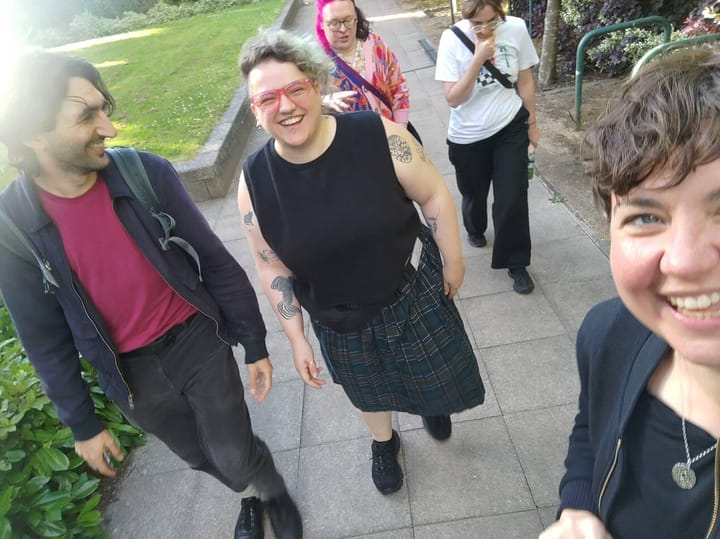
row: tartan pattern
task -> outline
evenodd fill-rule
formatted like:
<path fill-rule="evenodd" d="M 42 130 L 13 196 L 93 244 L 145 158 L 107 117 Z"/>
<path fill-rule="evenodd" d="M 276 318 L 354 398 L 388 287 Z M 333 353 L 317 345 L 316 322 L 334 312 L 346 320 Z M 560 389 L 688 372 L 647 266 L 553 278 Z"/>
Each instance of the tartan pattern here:
<path fill-rule="evenodd" d="M 418 268 L 396 302 L 384 308 L 361 329 L 351 332 L 338 332 L 313 319 L 312 324 L 319 341 L 323 357 L 334 382 L 340 384 L 355 407 L 363 411 L 399 411 L 422 415 L 448 415 L 482 404 L 484 400 L 484 387 L 478 369 L 478 365 L 458 311 L 453 301 L 444 294 L 440 253 L 428 228 L 423 226 L 419 235 L 423 248 Z"/>

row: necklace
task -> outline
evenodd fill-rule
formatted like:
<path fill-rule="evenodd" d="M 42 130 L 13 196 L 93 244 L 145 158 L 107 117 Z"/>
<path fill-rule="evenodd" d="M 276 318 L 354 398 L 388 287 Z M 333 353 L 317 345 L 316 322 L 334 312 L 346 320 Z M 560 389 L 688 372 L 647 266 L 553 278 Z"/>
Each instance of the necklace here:
<path fill-rule="evenodd" d="M 681 405 L 681 419 L 683 439 L 686 458 L 686 462 L 679 462 L 674 465 L 672 469 L 672 477 L 677 486 L 685 490 L 690 490 L 696 485 L 696 475 L 691 465 L 698 461 L 716 449 L 718 444 L 717 441 L 711 446 L 691 459 L 686 430 L 686 426 L 684 410 L 684 395 L 682 379 L 680 379 Z"/>
<path fill-rule="evenodd" d="M 360 42 L 361 41 L 356 39 L 356 45 L 354 50 L 351 54 L 346 55 L 339 53 L 342 59 L 356 71 L 360 72 L 364 70 L 364 52 Z"/>

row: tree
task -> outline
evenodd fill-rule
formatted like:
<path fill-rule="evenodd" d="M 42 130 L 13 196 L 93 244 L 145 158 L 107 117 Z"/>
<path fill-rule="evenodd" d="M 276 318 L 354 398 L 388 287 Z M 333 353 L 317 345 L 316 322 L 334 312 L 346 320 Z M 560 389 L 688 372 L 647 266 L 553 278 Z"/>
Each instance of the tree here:
<path fill-rule="evenodd" d="M 540 87 L 546 87 L 554 81 L 558 46 L 558 41 L 559 25 L 561 9 L 561 0 L 548 0 L 546 6 L 542 44 L 542 48 L 539 69 L 538 82 Z"/>

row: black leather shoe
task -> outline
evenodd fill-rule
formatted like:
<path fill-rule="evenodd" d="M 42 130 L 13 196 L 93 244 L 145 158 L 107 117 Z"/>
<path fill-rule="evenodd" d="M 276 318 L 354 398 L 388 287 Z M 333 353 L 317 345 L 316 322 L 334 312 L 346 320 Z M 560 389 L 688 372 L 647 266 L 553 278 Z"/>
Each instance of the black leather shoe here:
<path fill-rule="evenodd" d="M 508 271 L 509 276 L 513 279 L 513 290 L 519 294 L 530 294 L 534 289 L 534 284 L 525 267 L 519 268 L 510 268 Z"/>
<path fill-rule="evenodd" d="M 234 535 L 234 539 L 264 539 L 263 522 L 263 506 L 261 501 L 255 497 L 246 497 L 241 500 L 241 508 L 236 525 Z"/>
<path fill-rule="evenodd" d="M 468 234 L 468 243 L 473 247 L 481 248 L 487 246 L 487 241 L 484 235 L 485 234 L 475 235 Z"/>
<path fill-rule="evenodd" d="M 267 512 L 274 532 L 277 539 L 302 539 L 303 535 L 302 521 L 298 509 L 286 490 L 284 493 L 265 502 L 265 509 Z"/>
<path fill-rule="evenodd" d="M 429 433 L 432 438 L 442 441 L 447 439 L 450 437 L 452 430 L 451 420 L 449 415 L 440 415 L 436 416 L 422 416 L 422 419 L 425 430 Z"/>
<path fill-rule="evenodd" d="M 402 471 L 398 462 L 398 455 L 400 447 L 400 440 L 399 436 L 395 430 L 393 430 L 391 439 L 384 442 L 373 441 L 371 446 L 372 456 L 372 468 L 371 472 L 373 481 L 377 489 L 383 494 L 389 494 L 398 491 L 401 487 L 403 483 L 403 476 Z"/>

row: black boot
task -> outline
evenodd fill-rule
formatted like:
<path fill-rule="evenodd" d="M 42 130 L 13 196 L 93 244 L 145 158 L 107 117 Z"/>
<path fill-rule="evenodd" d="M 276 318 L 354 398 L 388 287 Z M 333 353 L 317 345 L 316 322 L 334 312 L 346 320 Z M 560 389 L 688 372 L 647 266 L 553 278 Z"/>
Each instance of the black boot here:
<path fill-rule="evenodd" d="M 437 416 L 422 416 L 423 425 L 427 432 L 435 439 L 441 441 L 448 439 L 450 437 L 452 430 L 451 420 L 449 415 L 439 415 Z"/>
<path fill-rule="evenodd" d="M 272 525 L 273 530 L 277 539 L 302 539 L 303 535 L 302 522 L 299 512 L 295 504 L 286 491 L 275 498 L 270 499 L 265 502 L 265 507 Z"/>
<path fill-rule="evenodd" d="M 257 497 L 248 497 L 241 500 L 241 508 L 236 525 L 234 535 L 234 539 L 264 539 L 263 522 L 263 508 L 262 503 Z"/>
<path fill-rule="evenodd" d="M 391 439 L 384 442 L 373 441 L 371 446 L 372 454 L 372 478 L 377 489 L 383 494 L 389 494 L 395 492 L 401 488 L 403 481 L 403 476 L 402 471 L 398 462 L 398 455 L 400 447 L 400 438 L 396 431 L 393 430 Z"/>

